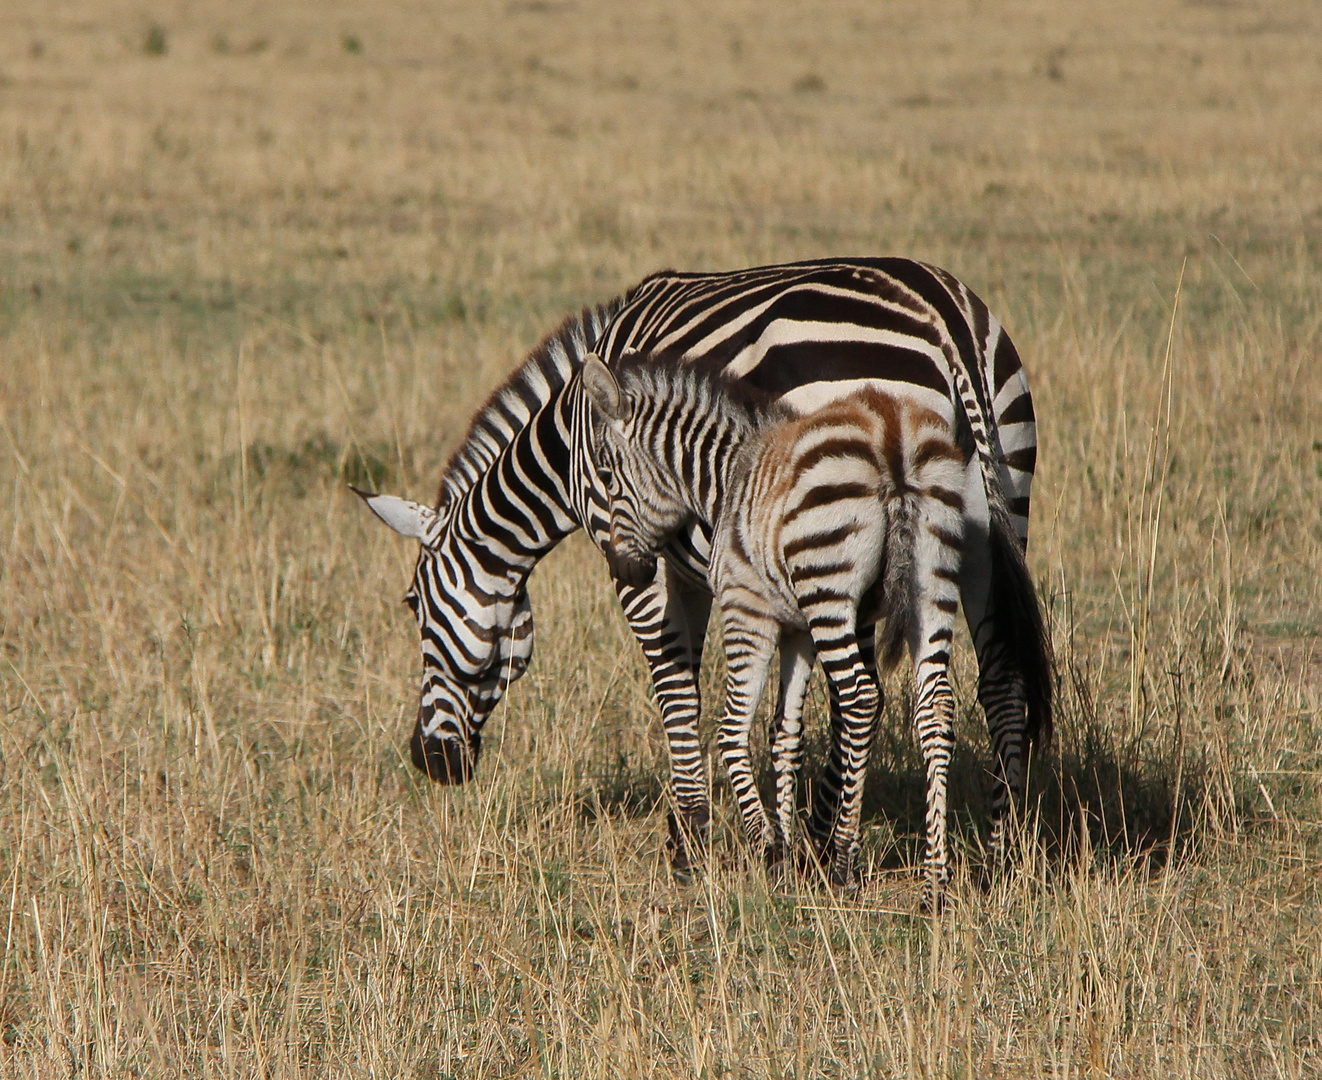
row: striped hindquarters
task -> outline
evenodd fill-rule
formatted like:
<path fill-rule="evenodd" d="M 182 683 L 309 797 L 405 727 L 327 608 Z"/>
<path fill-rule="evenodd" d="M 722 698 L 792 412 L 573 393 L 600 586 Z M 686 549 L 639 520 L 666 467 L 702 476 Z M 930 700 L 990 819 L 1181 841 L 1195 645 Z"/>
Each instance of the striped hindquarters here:
<path fill-rule="evenodd" d="M 775 615 L 788 625 L 838 625 L 841 634 L 855 634 L 859 608 L 882 623 L 879 642 L 885 663 L 894 664 L 908 639 L 918 605 L 934 605 L 952 617 L 958 606 L 965 459 L 944 417 L 920 404 L 873 389 L 863 389 L 850 399 L 829 405 L 809 416 L 777 425 L 765 434 L 722 536 L 722 591 L 774 592 Z M 727 575 L 743 576 L 742 584 Z"/>

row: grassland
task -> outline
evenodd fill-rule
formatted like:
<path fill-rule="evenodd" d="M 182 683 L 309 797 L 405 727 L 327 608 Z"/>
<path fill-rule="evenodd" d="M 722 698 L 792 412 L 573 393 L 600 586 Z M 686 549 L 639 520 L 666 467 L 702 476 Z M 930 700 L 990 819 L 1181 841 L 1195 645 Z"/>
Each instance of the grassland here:
<path fill-rule="evenodd" d="M 0 1076 L 773 1077 L 1302 1077 L 1322 1074 L 1322 363 L 1322 16 L 1311 2 L 956 3 L 910 11 L 896 3 L 619 5 L 596 0 L 440 5 L 8 2 L 0 14 L 0 850 Z M 870 784 L 866 888 L 853 899 L 768 884 L 742 864 L 723 788 L 716 864 L 695 886 L 676 886 L 662 865 L 662 750 L 642 668 L 594 554 L 572 538 L 533 577 L 538 659 L 493 720 L 478 782 L 461 791 L 432 788 L 405 761 L 419 656 L 402 593 L 414 556 L 346 495 L 347 479 L 425 498 L 474 404 L 564 314 L 665 265 L 716 268 L 837 253 L 903 253 L 949 266 L 985 296 L 1017 339 L 1033 380 L 1042 444 L 1030 556 L 1053 615 L 1062 679 L 1057 751 L 1036 783 L 1040 815 L 1019 874 L 985 896 L 963 879 L 939 920 L 919 916 L 913 859 L 922 782 L 896 679 Z M 983 819 L 986 751 L 963 652 L 956 819 L 970 849 Z"/>

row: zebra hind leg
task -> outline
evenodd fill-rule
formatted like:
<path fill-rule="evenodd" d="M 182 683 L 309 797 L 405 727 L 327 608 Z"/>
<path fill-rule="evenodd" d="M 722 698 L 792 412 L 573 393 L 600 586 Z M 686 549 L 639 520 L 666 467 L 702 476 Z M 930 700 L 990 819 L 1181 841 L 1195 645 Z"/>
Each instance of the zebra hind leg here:
<path fill-rule="evenodd" d="M 881 685 L 865 663 L 853 634 L 840 638 L 838 623 L 814 629 L 814 639 L 833 693 L 832 739 L 827 765 L 814 809 L 814 834 L 825 836 L 818 848 L 819 862 L 833 887 L 847 889 L 857 886 L 854 867 L 859 847 L 863 784 L 882 703 Z"/>
<path fill-rule="evenodd" d="M 941 907 L 950 876 L 948 829 L 948 785 L 949 767 L 954 747 L 955 701 L 949 678 L 954 618 L 957 606 L 953 574 L 938 556 L 918 571 L 919 580 L 926 584 L 925 595 L 918 605 L 908 638 L 916 689 L 913 721 L 924 762 L 926 778 L 924 876 L 922 894 L 923 910 L 933 912 Z M 942 553 L 949 559 L 955 544 L 948 541 Z"/>
<path fill-rule="evenodd" d="M 928 671 L 919 678 L 919 691 L 915 709 L 914 722 L 924 760 L 926 777 L 925 845 L 922 908 L 930 912 L 939 910 L 950 876 L 950 862 L 947 824 L 948 814 L 948 771 L 954 744 L 954 724 L 955 702 L 946 671 L 942 668 Z"/>
<path fill-rule="evenodd" d="M 991 849 L 992 870 L 1005 862 L 1014 848 L 1013 834 L 1023 812 L 1028 756 L 1031 749 L 1044 749 L 1050 740 L 1052 727 L 1053 664 L 1050 634 L 1018 540 L 1004 523 L 993 519 L 989 545 L 990 579 L 984 618 L 978 621 L 974 639 L 979 661 L 979 696 L 987 721 L 994 762 Z"/>
<path fill-rule="evenodd" d="M 783 635 L 780 647 L 780 690 L 776 713 L 771 726 L 772 761 L 775 778 L 776 812 L 778 835 L 769 856 L 769 869 L 778 872 L 786 853 L 793 850 L 797 807 L 797 785 L 803 759 L 803 704 L 815 657 L 810 636 L 788 632 Z"/>
<path fill-rule="evenodd" d="M 751 724 L 765 685 L 771 658 L 779 636 L 779 626 L 773 620 L 754 617 L 746 612 L 733 613 L 727 608 L 724 636 L 728 662 L 725 714 L 719 728 L 718 748 L 732 787 L 747 839 L 753 850 L 754 857 L 765 864 L 771 863 L 776 846 L 776 830 L 767 814 L 758 789 L 749 748 Z"/>
<path fill-rule="evenodd" d="M 990 867 L 993 873 L 1006 864 L 1013 849 L 1013 838 L 1022 813 L 1025 793 L 1026 703 L 1021 679 L 1005 662 L 1003 652 L 989 648 L 981 660 L 978 694 L 987 722 L 993 760 L 993 778 L 991 808 L 991 829 L 989 841 Z"/>
<path fill-rule="evenodd" d="M 830 748 L 822 780 L 817 785 L 807 826 L 811 849 L 807 853 L 815 863 L 818 872 L 827 872 L 836 859 L 835 830 L 840 811 L 841 763 L 834 750 L 843 742 L 845 728 L 837 686 L 828 679 L 828 689 L 830 724 Z M 865 597 L 859 613 L 856 638 L 859 656 L 865 670 L 878 687 L 878 708 L 874 728 L 880 719 L 882 701 L 880 676 L 876 656 L 876 622 L 879 614 L 876 593 Z"/>

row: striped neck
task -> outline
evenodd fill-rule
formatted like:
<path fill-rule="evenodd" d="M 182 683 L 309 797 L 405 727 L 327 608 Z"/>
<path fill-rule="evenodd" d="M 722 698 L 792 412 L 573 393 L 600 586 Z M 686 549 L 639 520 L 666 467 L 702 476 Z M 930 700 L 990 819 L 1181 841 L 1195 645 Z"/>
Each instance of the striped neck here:
<path fill-rule="evenodd" d="M 714 526 L 722 504 L 738 484 L 746 465 L 746 450 L 767 423 L 782 413 L 777 406 L 759 401 L 742 388 L 701 365 L 689 364 L 678 358 L 667 357 L 625 366 L 621 373 L 621 384 L 637 398 L 633 438 L 641 445 L 649 447 L 675 487 L 676 497 L 709 528 Z"/>
<path fill-rule="evenodd" d="M 755 416 L 729 400 L 724 398 L 725 406 L 705 423 L 698 446 L 703 447 L 705 452 L 695 452 L 691 446 L 675 442 L 676 457 L 673 463 L 677 475 L 685 476 L 689 505 L 708 528 L 714 528 L 722 508 L 738 487 L 747 468 L 748 449 L 757 439 L 760 430 Z"/>
<path fill-rule="evenodd" d="M 563 539 L 581 527 L 563 481 L 569 469 L 570 450 L 567 443 L 572 405 L 563 386 L 516 432 L 505 447 L 495 454 L 488 468 L 454 501 L 441 544 L 462 548 L 468 556 L 464 561 L 485 591 L 510 595 L 519 590 L 538 561 Z"/>

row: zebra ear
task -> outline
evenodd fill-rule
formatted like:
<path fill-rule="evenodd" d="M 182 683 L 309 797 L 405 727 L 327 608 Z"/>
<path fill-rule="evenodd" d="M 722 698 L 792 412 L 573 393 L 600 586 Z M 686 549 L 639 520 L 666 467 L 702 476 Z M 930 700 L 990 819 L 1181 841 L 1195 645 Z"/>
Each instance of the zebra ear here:
<path fill-rule="evenodd" d="M 628 415 L 627 402 L 614 376 L 596 354 L 590 352 L 585 359 L 583 371 L 583 386 L 590 399 L 607 418 L 614 421 L 623 421 Z"/>
<path fill-rule="evenodd" d="M 350 485 L 352 490 L 361 497 L 371 511 L 381 520 L 399 534 L 416 539 L 425 544 L 429 531 L 437 516 L 435 511 L 428 507 L 396 496 L 368 493 Z"/>

